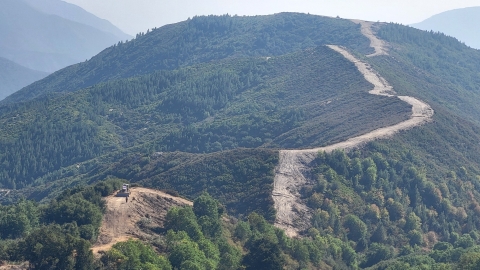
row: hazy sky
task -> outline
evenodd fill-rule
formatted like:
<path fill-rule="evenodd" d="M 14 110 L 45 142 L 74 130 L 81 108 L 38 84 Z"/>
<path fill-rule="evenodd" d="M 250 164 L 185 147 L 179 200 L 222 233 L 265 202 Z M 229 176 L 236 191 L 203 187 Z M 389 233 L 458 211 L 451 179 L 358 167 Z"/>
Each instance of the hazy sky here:
<path fill-rule="evenodd" d="M 287 11 L 298 12 L 330 16 L 339 16 L 343 18 L 352 18 L 376 21 L 396 22 L 406 24 L 419 22 L 433 15 L 452 9 L 474 6 L 480 6 L 480 0 L 352 0 L 215 0 L 63 0 L 77 5 L 94 14 L 111 22 L 130 35 L 134 35 L 139 32 L 144 32 L 148 29 L 185 20 L 196 15 L 224 14 L 239 15 L 257 15 L 270 14 Z"/>

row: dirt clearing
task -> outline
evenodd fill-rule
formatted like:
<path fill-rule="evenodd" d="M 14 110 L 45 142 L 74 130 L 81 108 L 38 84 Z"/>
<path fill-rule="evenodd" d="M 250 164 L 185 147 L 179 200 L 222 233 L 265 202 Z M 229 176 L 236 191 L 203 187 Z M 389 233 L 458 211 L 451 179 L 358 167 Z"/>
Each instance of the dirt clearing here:
<path fill-rule="evenodd" d="M 98 239 L 92 249 L 93 253 L 97 256 L 99 251 L 106 251 L 116 243 L 128 240 L 129 238 L 140 239 L 147 239 L 153 236 L 140 228 L 139 222 L 145 222 L 163 228 L 165 217 L 169 209 L 174 206 L 194 205 L 192 202 L 182 198 L 173 196 L 161 191 L 144 188 L 135 187 L 130 189 L 131 193 L 127 203 L 124 197 L 116 197 L 112 195 L 105 198 L 107 205 L 107 209 L 103 218 Z"/>

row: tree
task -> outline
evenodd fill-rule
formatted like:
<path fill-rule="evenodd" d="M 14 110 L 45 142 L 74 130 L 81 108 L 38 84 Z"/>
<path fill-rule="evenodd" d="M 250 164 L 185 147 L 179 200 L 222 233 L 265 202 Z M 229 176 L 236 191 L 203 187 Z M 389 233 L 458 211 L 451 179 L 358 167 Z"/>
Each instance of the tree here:
<path fill-rule="evenodd" d="M 189 269 L 215 269 L 217 262 L 210 260 L 206 257 L 204 252 L 200 249 L 199 245 L 191 240 L 185 233 L 179 232 L 178 234 L 170 230 L 167 235 L 167 241 L 169 242 L 169 246 L 171 250 L 169 256 L 169 260 L 171 264 L 174 269 L 182 269 L 183 266 L 187 267 L 187 265 Z"/>
<path fill-rule="evenodd" d="M 394 221 L 398 220 L 404 217 L 405 216 L 405 212 L 401 203 L 395 201 L 391 198 L 390 197 L 387 201 L 386 206 L 387 209 L 389 214 L 390 219 Z"/>
<path fill-rule="evenodd" d="M 406 220 L 405 226 L 404 228 L 405 232 L 409 232 L 413 230 L 417 230 L 420 228 L 421 224 L 421 219 L 413 212 L 411 212 L 408 216 Z"/>
<path fill-rule="evenodd" d="M 81 239 L 79 239 L 65 232 L 63 228 L 58 225 L 49 225 L 36 230 L 26 237 L 23 243 L 23 253 L 25 257 L 35 269 L 91 269 L 93 262 L 93 255 L 90 249 L 90 243 Z"/>
<path fill-rule="evenodd" d="M 386 241 L 387 239 L 387 233 L 385 228 L 383 224 L 381 223 L 380 223 L 375 230 L 370 238 L 371 241 L 373 242 L 382 243 Z"/>
<path fill-rule="evenodd" d="M 227 239 L 223 238 L 221 238 L 218 242 L 218 248 L 221 252 L 220 256 L 220 260 L 218 266 L 218 270 L 223 270 L 238 269 L 240 266 L 241 261 L 242 257 L 242 253 L 240 249 L 228 243 Z"/>
<path fill-rule="evenodd" d="M 97 228 L 100 226 L 102 215 L 101 209 L 96 205 L 86 200 L 82 197 L 78 195 L 73 195 L 59 202 L 52 202 L 48 208 L 45 213 L 45 219 L 49 222 L 55 222 L 59 224 L 63 224 L 72 222 L 76 222 L 78 226 L 86 225 L 90 224 Z"/>
<path fill-rule="evenodd" d="M 196 241 L 197 241 L 204 237 L 195 215 L 191 207 L 172 207 L 168 212 L 166 216 L 165 225 L 166 230 L 181 231 L 185 231 L 189 237 Z"/>
<path fill-rule="evenodd" d="M 252 233 L 249 223 L 241 221 L 239 221 L 236 226 L 234 231 L 234 235 L 238 240 L 245 241 L 250 237 Z"/>
<path fill-rule="evenodd" d="M 249 245 L 250 247 L 249 253 L 244 257 L 243 262 L 247 269 L 260 269 L 279 270 L 283 269 L 283 267 L 285 260 L 281 252 L 279 245 L 271 240 L 270 238 L 262 237 L 262 238 L 255 240 Z"/>
<path fill-rule="evenodd" d="M 408 233 L 409 241 L 409 242 L 412 247 L 416 245 L 421 246 L 423 243 L 423 236 L 421 232 L 417 230 L 413 230 Z"/>
<path fill-rule="evenodd" d="M 222 230 L 220 220 L 220 215 L 223 211 L 218 202 L 212 197 L 208 193 L 204 193 L 195 200 L 193 206 L 193 210 L 200 226 L 205 236 L 213 238 L 221 236 Z"/>
<path fill-rule="evenodd" d="M 365 261 L 362 265 L 362 267 L 369 267 L 374 265 L 381 261 L 390 259 L 394 256 L 394 252 L 393 247 L 384 245 L 383 244 L 373 243 L 369 249 L 366 254 Z"/>
<path fill-rule="evenodd" d="M 367 235 L 367 227 L 363 221 L 359 219 L 356 215 L 350 214 L 345 217 L 344 225 L 348 230 L 348 231 L 347 235 L 350 240 L 357 241 L 363 238 Z"/>
<path fill-rule="evenodd" d="M 469 270 L 480 269 L 480 253 L 476 252 L 471 252 L 463 254 L 460 258 L 460 260 L 458 265 L 458 269 L 467 270 Z"/>
<path fill-rule="evenodd" d="M 163 270 L 172 270 L 170 263 L 163 257 L 158 255 L 153 248 L 137 240 L 127 240 L 129 241 L 116 243 L 106 254 L 102 256 L 101 260 L 104 266 L 108 268 L 114 268 L 119 270 L 140 269 Z"/>

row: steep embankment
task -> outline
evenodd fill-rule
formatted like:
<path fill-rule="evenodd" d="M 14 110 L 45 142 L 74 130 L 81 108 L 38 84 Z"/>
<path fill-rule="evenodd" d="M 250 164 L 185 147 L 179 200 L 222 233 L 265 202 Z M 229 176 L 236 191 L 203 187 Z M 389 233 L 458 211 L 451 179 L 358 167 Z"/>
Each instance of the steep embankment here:
<path fill-rule="evenodd" d="M 95 254 L 101 251 L 105 251 L 109 249 L 116 243 L 127 240 L 130 238 L 144 239 L 150 235 L 141 228 L 141 223 L 151 223 L 161 227 L 165 219 L 166 214 L 171 207 L 178 206 L 193 205 L 192 202 L 179 197 L 172 196 L 161 191 L 144 188 L 132 188 L 130 197 L 127 203 L 124 197 L 116 197 L 112 195 L 106 198 L 107 209 L 103 218 L 97 242 L 92 249 Z"/>
<path fill-rule="evenodd" d="M 277 214 L 275 225 L 280 228 L 284 229 L 289 236 L 296 236 L 301 231 L 309 227 L 311 215 L 311 210 L 300 200 L 300 190 L 308 181 L 309 165 L 315 158 L 317 153 L 320 151 L 330 152 L 337 149 L 348 150 L 362 145 L 373 140 L 387 138 L 400 131 L 409 129 L 423 124 L 430 121 L 434 113 L 431 107 L 427 104 L 415 98 L 407 96 L 396 96 L 391 85 L 367 64 L 357 59 L 345 49 L 338 46 L 330 45 L 329 47 L 341 54 L 347 59 L 355 64 L 359 71 L 364 75 L 365 79 L 374 85 L 374 89 L 368 92 L 371 94 L 398 98 L 412 106 L 412 113 L 410 119 L 391 126 L 380 128 L 368 133 L 355 137 L 349 139 L 345 141 L 324 147 L 300 150 L 284 150 L 280 151 L 279 165 L 276 169 L 274 181 L 274 188 L 272 194 Z M 375 49 L 375 53 L 369 56 L 383 55 L 387 54 L 387 50 L 385 42 L 378 39 L 372 32 L 372 23 L 360 21 L 355 21 L 362 25 L 361 32 L 371 40 L 371 46 Z"/>

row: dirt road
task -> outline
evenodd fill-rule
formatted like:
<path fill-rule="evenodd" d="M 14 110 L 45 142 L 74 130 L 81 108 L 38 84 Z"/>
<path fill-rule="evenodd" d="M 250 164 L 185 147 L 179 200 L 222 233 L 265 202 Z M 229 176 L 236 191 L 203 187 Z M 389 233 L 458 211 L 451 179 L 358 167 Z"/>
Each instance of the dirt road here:
<path fill-rule="evenodd" d="M 370 141 L 387 138 L 392 136 L 399 131 L 406 130 L 421 125 L 430 121 L 434 113 L 433 109 L 427 104 L 413 97 L 405 96 L 396 96 L 391 85 L 366 63 L 360 61 L 347 51 L 339 46 L 330 45 L 329 47 L 342 55 L 347 59 L 355 64 L 359 71 L 364 75 L 365 79 L 375 86 L 369 93 L 371 94 L 398 98 L 412 106 L 412 114 L 410 119 L 391 126 L 380 128 L 365 134 L 351 138 L 345 141 L 324 147 L 300 150 L 280 150 L 279 164 L 276 169 L 274 181 L 274 187 L 272 195 L 277 213 L 275 224 L 277 227 L 285 230 L 287 235 L 291 237 L 297 236 L 299 232 L 304 230 L 310 227 L 311 211 L 300 199 L 300 189 L 309 182 L 309 177 L 310 165 L 320 151 L 330 152 L 337 149 L 349 150 L 360 147 Z M 386 44 L 374 36 L 371 27 L 372 23 L 360 21 L 356 21 L 362 25 L 362 33 L 371 40 L 371 46 L 375 48 L 375 53 L 369 56 L 383 55 L 386 54 Z"/>
<path fill-rule="evenodd" d="M 376 37 L 374 33 L 373 32 L 372 26 L 374 25 L 374 22 L 365 21 L 359 20 L 350 20 L 353 22 L 361 25 L 361 33 L 365 36 L 371 41 L 370 46 L 376 51 L 372 54 L 366 56 L 371 57 L 381 55 L 388 55 L 387 49 L 386 42 Z"/>
<path fill-rule="evenodd" d="M 157 190 L 136 187 L 131 189 L 131 194 L 128 202 L 122 197 L 116 197 L 112 195 L 105 198 L 107 205 L 107 209 L 102 222 L 98 239 L 92 249 L 93 253 L 97 255 L 99 251 L 105 251 L 109 249 L 116 243 L 128 240 L 129 238 L 144 239 L 150 236 L 140 228 L 138 222 L 142 219 L 162 228 L 166 214 L 171 207 L 175 206 L 194 205 L 191 201 L 186 200 L 182 198 L 173 196 Z"/>

